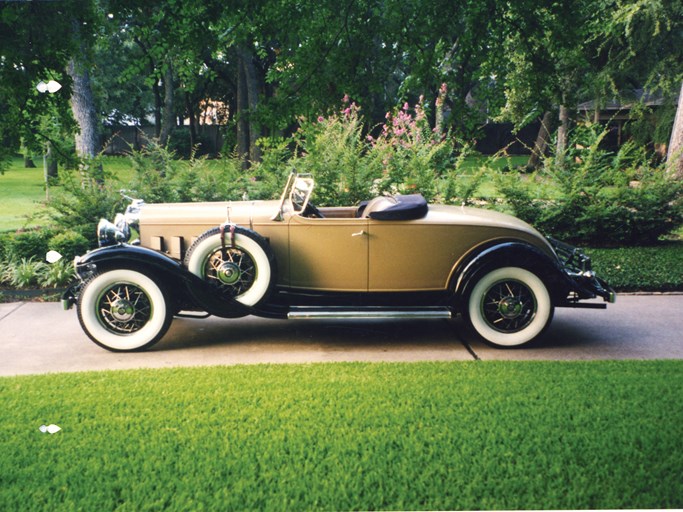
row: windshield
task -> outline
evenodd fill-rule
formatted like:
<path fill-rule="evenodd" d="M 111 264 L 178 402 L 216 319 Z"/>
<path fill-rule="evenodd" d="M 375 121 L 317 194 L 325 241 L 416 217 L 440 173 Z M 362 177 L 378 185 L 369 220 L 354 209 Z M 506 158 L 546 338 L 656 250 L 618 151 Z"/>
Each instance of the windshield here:
<path fill-rule="evenodd" d="M 314 180 L 310 174 L 298 174 L 293 172 L 289 177 L 284 189 L 281 197 L 279 210 L 273 220 L 282 220 L 285 211 L 291 209 L 294 213 L 299 214 L 305 210 L 310 200 L 314 187 Z"/>

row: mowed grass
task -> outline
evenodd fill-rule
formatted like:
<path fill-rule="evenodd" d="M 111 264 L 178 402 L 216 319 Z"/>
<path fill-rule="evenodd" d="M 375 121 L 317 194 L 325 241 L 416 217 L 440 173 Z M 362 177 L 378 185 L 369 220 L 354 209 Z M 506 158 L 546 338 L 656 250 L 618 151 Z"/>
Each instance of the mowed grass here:
<path fill-rule="evenodd" d="M 249 366 L 47 375 L 0 379 L 0 507 L 4 510 L 264 510 L 681 508 L 683 504 L 683 361 L 622 361 L 618 362 L 498 362 Z M 63 430 L 55 435 L 39 433 L 40 424 L 60 425 Z"/>
<path fill-rule="evenodd" d="M 0 232 L 48 224 L 49 220 L 44 216 L 48 214 L 46 207 L 46 196 L 44 170 L 40 159 L 34 160 L 38 168 L 30 169 L 23 168 L 23 158 L 13 158 L 4 173 L 0 175 Z M 134 172 L 128 157 L 102 157 L 103 169 L 122 184 L 128 183 Z M 48 189 L 50 197 L 61 192 L 62 188 L 57 184 L 51 184 Z"/>
<path fill-rule="evenodd" d="M 23 169 L 23 159 L 14 158 L 4 174 L 0 174 L 0 231 L 12 230 L 36 225 L 37 221 L 30 218 L 36 214 L 45 210 L 45 191 L 44 172 L 42 166 L 32 169 Z"/>

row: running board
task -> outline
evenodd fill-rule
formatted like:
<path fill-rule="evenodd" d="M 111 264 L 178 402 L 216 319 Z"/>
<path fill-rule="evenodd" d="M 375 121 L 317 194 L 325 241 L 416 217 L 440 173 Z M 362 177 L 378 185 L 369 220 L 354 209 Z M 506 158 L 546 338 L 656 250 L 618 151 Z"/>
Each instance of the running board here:
<path fill-rule="evenodd" d="M 290 319 L 448 319 L 452 318 L 452 312 L 447 308 L 400 308 L 396 309 L 367 307 L 362 309 L 344 308 L 306 307 L 292 307 L 287 316 Z"/>

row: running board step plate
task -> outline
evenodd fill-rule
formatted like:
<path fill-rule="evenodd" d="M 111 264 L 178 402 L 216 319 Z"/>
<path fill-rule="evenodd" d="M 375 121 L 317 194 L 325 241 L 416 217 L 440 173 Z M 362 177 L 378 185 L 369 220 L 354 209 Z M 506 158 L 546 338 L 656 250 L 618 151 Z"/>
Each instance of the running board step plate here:
<path fill-rule="evenodd" d="M 450 310 L 446 308 L 401 308 L 397 309 L 379 308 L 371 308 L 371 307 L 359 309 L 346 308 L 302 307 L 292 307 L 287 316 L 290 319 L 448 319 L 452 318 L 452 314 Z"/>

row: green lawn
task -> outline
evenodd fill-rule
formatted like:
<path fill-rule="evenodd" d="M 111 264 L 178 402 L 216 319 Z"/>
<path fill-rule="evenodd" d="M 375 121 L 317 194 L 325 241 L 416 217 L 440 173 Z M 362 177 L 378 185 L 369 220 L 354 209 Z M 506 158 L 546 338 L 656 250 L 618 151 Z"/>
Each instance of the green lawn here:
<path fill-rule="evenodd" d="M 42 166 L 34 169 L 23 169 L 23 159 L 12 159 L 12 165 L 6 170 L 4 174 L 0 174 L 0 231 L 5 231 L 37 224 L 28 220 L 29 217 L 44 209 L 45 195 L 44 172 Z"/>
<path fill-rule="evenodd" d="M 0 232 L 44 224 L 45 220 L 35 216 L 45 211 L 45 201 L 46 197 L 44 173 L 41 161 L 36 160 L 37 169 L 24 169 L 22 158 L 14 158 L 5 173 L 0 175 Z M 105 157 L 102 159 L 105 170 L 124 183 L 134 174 L 127 157 Z M 58 193 L 60 186 L 52 186 L 48 189 L 51 194 Z"/>
<path fill-rule="evenodd" d="M 3 510 L 350 510 L 683 508 L 683 407 L 683 361 L 623 361 L 619 362 L 498 362 L 249 366 L 46 375 L 0 379 L 0 503 Z M 37 428 L 52 422 L 64 429 L 55 435 L 43 434 Z"/>

